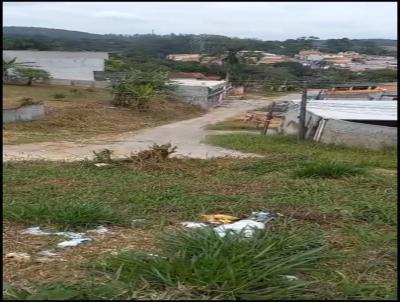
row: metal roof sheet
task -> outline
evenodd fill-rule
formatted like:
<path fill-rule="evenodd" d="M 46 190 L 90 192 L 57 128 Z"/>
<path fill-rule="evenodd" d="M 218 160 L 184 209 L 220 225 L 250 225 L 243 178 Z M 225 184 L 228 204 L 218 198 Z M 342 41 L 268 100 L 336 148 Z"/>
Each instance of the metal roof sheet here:
<path fill-rule="evenodd" d="M 340 100 L 334 99 L 336 100 L 312 100 L 307 102 L 307 111 L 326 119 L 356 120 L 374 120 L 397 121 L 397 101 L 367 100 L 345 100 L 347 99 Z M 296 100 L 292 102 L 299 104 L 301 100 Z"/>

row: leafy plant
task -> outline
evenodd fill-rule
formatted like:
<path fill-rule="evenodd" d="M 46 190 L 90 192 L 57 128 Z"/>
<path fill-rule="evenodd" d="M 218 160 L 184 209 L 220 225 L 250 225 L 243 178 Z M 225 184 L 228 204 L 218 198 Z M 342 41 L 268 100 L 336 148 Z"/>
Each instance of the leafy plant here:
<path fill-rule="evenodd" d="M 148 108 L 148 103 L 151 98 L 155 96 L 160 96 L 168 94 L 171 90 L 171 86 L 166 73 L 158 72 L 146 72 L 135 70 L 127 73 L 123 78 L 115 80 L 111 86 L 114 97 L 113 103 L 117 106 L 133 106 L 141 110 Z"/>
<path fill-rule="evenodd" d="M 34 68 L 24 68 L 20 67 L 15 69 L 15 76 L 19 79 L 23 81 L 25 81 L 28 86 L 32 85 L 33 81 L 36 81 L 41 80 L 41 81 L 50 79 L 50 73 L 42 69 Z"/>
<path fill-rule="evenodd" d="M 146 150 L 142 151 L 135 155 L 131 155 L 131 159 L 132 159 L 137 162 L 153 161 L 156 162 L 162 161 L 168 158 L 171 154 L 176 152 L 177 146 L 172 147 L 171 143 L 161 145 L 155 144 L 148 150 Z"/>

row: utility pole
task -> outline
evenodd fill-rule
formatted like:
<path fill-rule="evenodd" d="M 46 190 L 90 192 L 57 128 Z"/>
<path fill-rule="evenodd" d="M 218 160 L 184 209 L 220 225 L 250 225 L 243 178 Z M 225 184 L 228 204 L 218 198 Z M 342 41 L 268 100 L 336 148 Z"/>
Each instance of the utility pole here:
<path fill-rule="evenodd" d="M 307 93 L 307 87 L 306 82 L 304 82 L 303 87 L 302 98 L 300 104 L 299 126 L 298 139 L 300 141 L 305 139 L 306 127 L 305 128 L 306 113 Z"/>

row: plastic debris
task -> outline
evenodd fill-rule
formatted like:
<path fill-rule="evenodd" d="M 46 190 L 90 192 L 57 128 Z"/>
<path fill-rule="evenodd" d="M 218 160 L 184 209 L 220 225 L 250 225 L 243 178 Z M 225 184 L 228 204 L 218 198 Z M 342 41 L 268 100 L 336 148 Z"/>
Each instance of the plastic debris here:
<path fill-rule="evenodd" d="M 38 257 L 40 258 L 36 258 L 35 261 L 37 263 L 47 263 L 55 261 L 55 259 L 47 257 Z"/>
<path fill-rule="evenodd" d="M 93 165 L 97 166 L 95 167 L 100 167 L 107 166 L 110 164 L 104 163 L 97 163 Z"/>
<path fill-rule="evenodd" d="M 294 281 L 298 280 L 298 277 L 291 275 L 284 275 L 285 278 L 289 281 Z"/>
<path fill-rule="evenodd" d="M 97 227 L 98 228 L 92 230 L 88 230 L 87 233 L 94 233 L 103 234 L 109 232 L 109 231 L 106 227 L 102 226 L 101 226 Z"/>
<path fill-rule="evenodd" d="M 202 228 L 207 227 L 207 224 L 203 223 L 191 222 L 181 222 L 180 225 L 181 225 L 188 228 Z"/>
<path fill-rule="evenodd" d="M 22 232 L 24 234 L 39 235 L 43 235 L 50 236 L 48 235 L 58 236 L 62 236 L 67 238 L 71 240 L 66 240 L 57 244 L 57 246 L 62 248 L 67 247 L 74 247 L 80 244 L 85 243 L 92 241 L 92 239 L 90 238 L 84 237 L 84 233 L 66 232 L 49 232 L 43 231 L 38 227 L 31 227 Z M 109 230 L 101 226 L 94 230 L 90 230 L 93 232 L 104 233 Z M 43 251 L 45 254 L 49 252 L 50 251 Z M 42 255 L 44 256 L 48 256 L 50 255 Z"/>
<path fill-rule="evenodd" d="M 221 224 L 230 223 L 239 220 L 240 218 L 233 216 L 222 214 L 210 214 L 208 215 L 202 215 L 202 216 L 207 222 L 215 224 Z"/>
<path fill-rule="evenodd" d="M 14 261 L 17 262 L 21 263 L 28 262 L 31 260 L 31 256 L 29 254 L 25 253 L 8 253 L 7 255 L 6 253 L 6 258 Z"/>
<path fill-rule="evenodd" d="M 250 219 L 261 222 L 266 222 L 274 218 L 274 215 L 269 211 L 256 211 L 251 213 Z"/>
<path fill-rule="evenodd" d="M 40 256 L 49 257 L 53 257 L 58 256 L 58 254 L 50 250 L 46 250 L 36 253 Z"/>
<path fill-rule="evenodd" d="M 131 226 L 134 227 L 142 225 L 145 223 L 146 219 L 132 219 L 131 222 Z"/>
<path fill-rule="evenodd" d="M 40 227 L 32 227 L 30 228 L 29 228 L 23 231 L 22 234 L 37 235 L 52 235 L 52 233 L 42 231 L 41 229 L 40 231 Z"/>
<path fill-rule="evenodd" d="M 252 236 L 257 229 L 263 229 L 265 228 L 265 224 L 261 222 L 259 222 L 252 220 L 241 220 L 236 222 L 229 224 L 220 225 L 220 226 L 214 228 L 214 230 L 220 237 L 224 237 L 227 233 L 240 233 L 242 232 L 244 237 L 248 238 Z"/>
<path fill-rule="evenodd" d="M 70 240 L 69 240 L 58 243 L 57 246 L 62 248 L 69 247 L 74 247 L 80 244 L 85 243 L 92 241 L 92 239 L 88 238 L 78 238 Z"/>

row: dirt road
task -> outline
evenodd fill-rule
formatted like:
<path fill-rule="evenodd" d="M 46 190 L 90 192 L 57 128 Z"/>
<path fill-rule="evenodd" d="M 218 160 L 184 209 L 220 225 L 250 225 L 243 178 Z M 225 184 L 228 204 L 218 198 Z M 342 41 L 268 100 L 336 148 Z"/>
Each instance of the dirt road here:
<path fill-rule="evenodd" d="M 112 150 L 115 157 L 121 157 L 146 149 L 154 143 L 160 144 L 169 143 L 177 146 L 177 152 L 173 155 L 177 157 L 184 156 L 195 158 L 206 158 L 228 156 L 240 157 L 255 156 L 250 154 L 245 154 L 235 151 L 222 148 L 216 147 L 202 143 L 206 136 L 213 133 L 213 131 L 205 130 L 206 125 L 215 123 L 249 110 L 254 109 L 268 105 L 269 101 L 263 100 L 228 100 L 223 106 L 211 110 L 206 114 L 200 117 L 173 123 L 161 126 L 118 135 L 106 142 L 102 142 L 90 144 L 82 144 L 70 142 L 55 142 L 35 143 L 16 145 L 3 145 L 3 160 L 36 160 L 40 159 L 51 160 L 62 160 L 71 161 L 76 160 L 89 159 L 93 157 L 93 151 L 98 151 L 106 148 Z M 279 99 L 270 99 L 275 100 L 293 99 L 299 96 L 291 94 Z"/>

